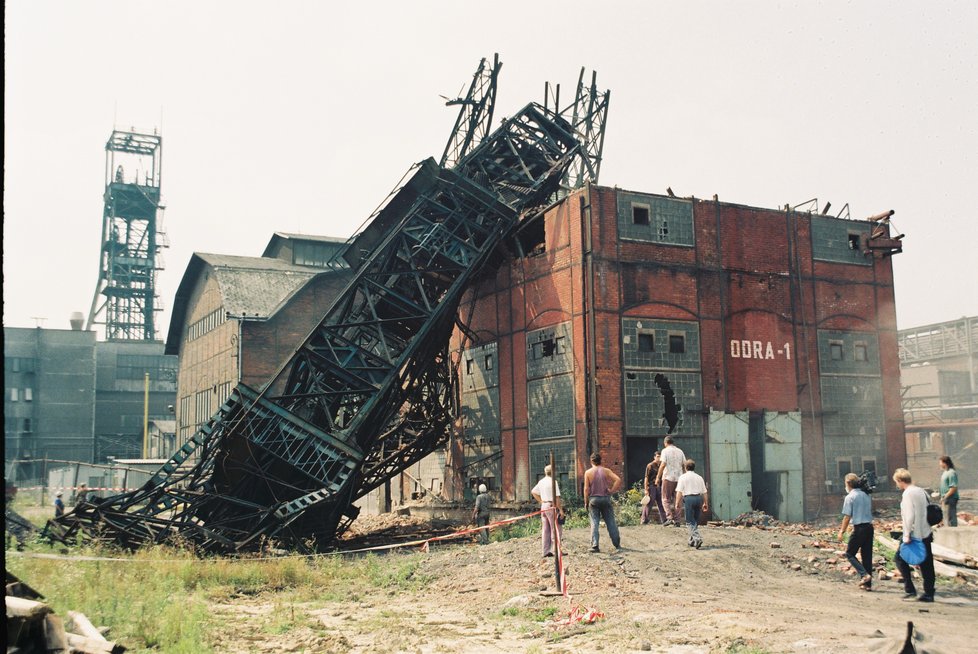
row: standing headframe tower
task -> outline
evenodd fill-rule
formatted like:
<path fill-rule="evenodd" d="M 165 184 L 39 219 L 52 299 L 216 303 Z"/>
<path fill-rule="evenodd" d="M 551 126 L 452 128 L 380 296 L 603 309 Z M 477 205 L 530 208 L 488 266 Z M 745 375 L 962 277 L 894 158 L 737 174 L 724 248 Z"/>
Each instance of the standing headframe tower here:
<path fill-rule="evenodd" d="M 161 227 L 161 213 L 164 208 L 160 203 L 162 138 L 156 134 L 114 130 L 106 144 L 104 207 L 98 283 L 93 297 L 86 328 L 91 330 L 96 323 L 105 325 L 105 340 L 156 340 L 155 313 L 160 310 L 156 286 L 157 271 L 163 267 L 158 252 L 167 245 Z"/>

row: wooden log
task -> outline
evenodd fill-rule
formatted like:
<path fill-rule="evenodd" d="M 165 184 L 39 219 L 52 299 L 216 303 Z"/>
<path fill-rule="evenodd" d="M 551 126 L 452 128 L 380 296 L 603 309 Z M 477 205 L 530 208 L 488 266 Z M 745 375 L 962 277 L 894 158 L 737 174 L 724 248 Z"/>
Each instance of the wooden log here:
<path fill-rule="evenodd" d="M 944 576 L 953 578 L 958 577 L 973 580 L 978 580 L 978 574 L 966 568 L 948 565 L 940 561 L 935 560 L 935 573 Z M 877 533 L 875 537 L 877 541 L 895 551 L 898 549 L 899 543 L 895 540 Z"/>
<path fill-rule="evenodd" d="M 969 567 L 976 568 L 976 563 L 974 558 L 951 549 L 945 546 L 933 543 L 932 550 L 935 558 L 946 562 Z"/>
<path fill-rule="evenodd" d="M 29 619 L 38 619 L 49 613 L 53 612 L 49 606 L 43 603 L 28 599 L 10 596 L 5 596 L 6 612 L 8 618 L 15 617 Z"/>
<path fill-rule="evenodd" d="M 96 640 L 68 632 L 67 637 L 71 651 L 81 654 L 119 654 L 125 651 L 124 647 L 113 642 Z"/>
<path fill-rule="evenodd" d="M 63 653 L 68 654 L 69 648 L 67 637 L 63 623 L 60 617 L 52 613 L 44 616 L 44 634 L 46 651 L 50 654 Z"/>
<path fill-rule="evenodd" d="M 83 613 L 69 610 L 67 612 L 69 631 L 97 641 L 108 642 L 101 632 L 97 629 Z"/>

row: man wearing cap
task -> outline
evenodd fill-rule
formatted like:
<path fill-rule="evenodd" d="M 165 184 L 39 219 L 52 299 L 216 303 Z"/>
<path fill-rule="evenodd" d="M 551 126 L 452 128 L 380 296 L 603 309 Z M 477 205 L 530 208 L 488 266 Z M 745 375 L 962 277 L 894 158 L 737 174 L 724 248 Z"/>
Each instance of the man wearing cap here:
<path fill-rule="evenodd" d="M 898 548 L 893 561 L 903 577 L 905 593 L 904 600 L 915 600 L 923 602 L 933 602 L 935 590 L 935 575 L 933 555 L 931 546 L 933 539 L 932 530 L 927 521 L 927 506 L 929 502 L 926 491 L 913 484 L 910 472 L 904 468 L 898 468 L 893 475 L 893 480 L 903 492 L 901 503 L 901 512 L 903 531 L 902 542 L 909 545 L 911 537 L 921 540 L 925 546 L 926 558 L 919 564 L 924 586 L 924 594 L 917 597 L 910 566 L 901 556 Z"/>
<path fill-rule="evenodd" d="M 478 488 L 479 493 L 476 497 L 475 506 L 473 513 L 473 519 L 477 526 L 483 527 L 489 524 L 489 517 L 491 505 L 491 497 L 485 484 L 480 484 Z M 489 542 L 488 529 L 481 529 L 479 532 L 479 540 L 480 544 L 486 544 Z"/>
<path fill-rule="evenodd" d="M 564 514 L 559 486 L 552 476 L 552 467 L 548 464 L 544 469 L 544 477 L 540 479 L 531 491 L 531 495 L 541 504 L 542 534 L 542 557 L 554 556 L 554 533 L 559 541 L 562 537 L 562 518 Z M 553 494 L 556 489 L 556 498 Z"/>
<path fill-rule="evenodd" d="M 61 490 L 56 493 L 54 504 L 55 510 L 55 518 L 61 517 L 64 513 L 65 506 L 62 498 L 63 494 Z"/>

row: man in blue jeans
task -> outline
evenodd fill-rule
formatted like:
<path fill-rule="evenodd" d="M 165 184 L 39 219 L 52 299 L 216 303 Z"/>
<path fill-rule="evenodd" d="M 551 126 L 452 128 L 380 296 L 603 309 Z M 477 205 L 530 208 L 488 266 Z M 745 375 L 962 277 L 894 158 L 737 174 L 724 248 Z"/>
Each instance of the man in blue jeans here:
<path fill-rule="evenodd" d="M 593 453 L 590 458 L 592 465 L 585 473 L 584 484 L 584 502 L 588 509 L 591 526 L 591 552 L 599 552 L 599 522 L 603 518 L 612 543 L 617 550 L 621 550 L 619 531 L 615 520 L 612 502 L 610 496 L 620 488 L 621 480 L 616 474 L 602 465 L 601 454 Z"/>

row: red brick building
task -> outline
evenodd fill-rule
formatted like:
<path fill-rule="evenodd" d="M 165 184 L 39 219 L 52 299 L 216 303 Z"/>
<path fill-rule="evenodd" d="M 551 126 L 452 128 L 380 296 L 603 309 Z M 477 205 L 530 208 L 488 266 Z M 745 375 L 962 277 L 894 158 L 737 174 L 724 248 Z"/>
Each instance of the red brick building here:
<path fill-rule="evenodd" d="M 649 194 L 594 186 L 576 191 L 519 232 L 511 254 L 470 293 L 460 312 L 471 339 L 455 333 L 452 348 L 460 357 L 462 433 L 452 449 L 456 493 L 485 481 L 506 500 L 526 500 L 552 450 L 565 487 L 579 489 L 590 452 L 599 451 L 608 465 L 634 484 L 667 432 L 664 389 L 668 386 L 681 409 L 674 435 L 679 446 L 699 463 L 710 485 L 715 513 L 726 518 L 755 507 L 784 519 L 801 520 L 840 502 L 845 473 L 874 469 L 885 484 L 891 470 L 906 463 L 892 269 L 888 255 L 899 250 L 900 240 L 890 238 L 887 220 L 856 221 L 815 214 Z"/>

